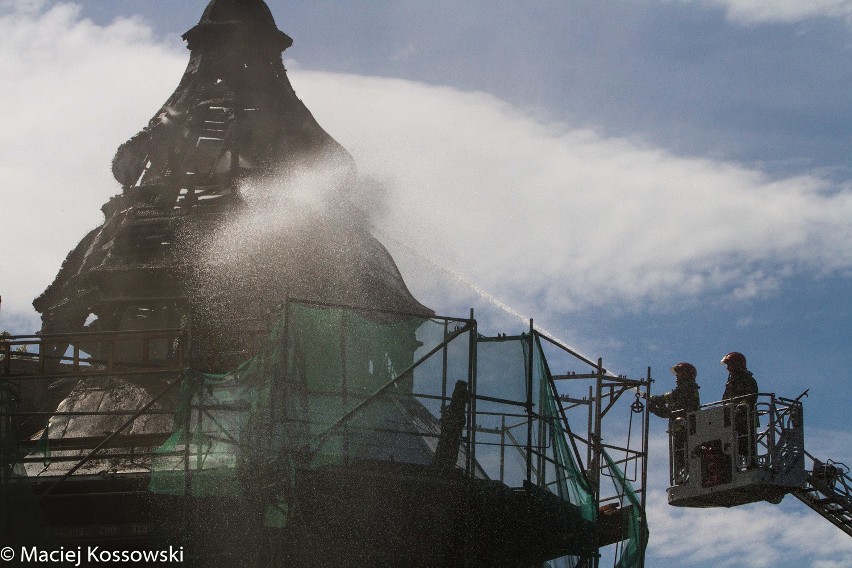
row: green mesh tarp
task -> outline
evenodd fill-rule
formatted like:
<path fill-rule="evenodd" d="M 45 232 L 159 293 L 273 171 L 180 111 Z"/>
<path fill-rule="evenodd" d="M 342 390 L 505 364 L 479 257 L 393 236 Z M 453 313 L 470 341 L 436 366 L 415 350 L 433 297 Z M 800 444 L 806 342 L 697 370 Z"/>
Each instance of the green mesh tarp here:
<path fill-rule="evenodd" d="M 424 435 L 437 434 L 436 423 L 417 424 L 411 414 L 432 415 L 411 404 L 413 375 L 398 376 L 411 366 L 418 343 L 414 333 L 425 321 L 421 318 L 372 319 L 354 311 L 292 304 L 277 322 L 257 355 L 230 373 L 219 375 L 190 372 L 183 382 L 176 420 L 177 430 L 159 450 L 153 465 L 151 491 L 181 495 L 240 494 L 240 476 L 257 473 L 259 468 L 291 469 L 294 461 L 308 467 L 370 459 L 391 459 L 426 463 L 430 456 Z M 375 392 L 393 380 L 392 388 L 382 397 L 373 397 Z M 357 412 L 351 412 L 369 399 L 369 403 Z"/>
<path fill-rule="evenodd" d="M 542 427 L 546 429 L 545 438 L 550 449 L 547 462 L 554 471 L 550 482 L 556 489 L 555 493 L 565 500 L 580 507 L 584 519 L 591 521 L 596 519 L 597 511 L 592 496 L 592 492 L 587 480 L 583 475 L 577 460 L 570 447 L 562 425 L 562 417 L 558 409 L 550 375 L 540 342 L 536 341 L 534 349 L 534 377 L 540 384 L 540 410 L 542 417 Z"/>
<path fill-rule="evenodd" d="M 469 402 L 477 418 L 466 425 L 456 466 L 468 475 L 501 481 L 518 490 L 530 482 L 575 506 L 584 520 L 594 522 L 596 514 L 591 491 L 568 441 L 544 356 L 534 336 L 491 339 L 471 336 L 463 321 L 382 315 L 357 310 L 290 303 L 255 356 L 233 371 L 219 375 L 188 372 L 182 384 L 174 434 L 158 451 L 152 466 L 151 491 L 167 495 L 249 500 L 261 490 L 270 498 L 261 516 L 268 527 L 285 527 L 293 512 L 287 496 L 293 494 L 297 471 L 380 462 L 432 465 L 441 433 L 441 422 L 457 380 L 470 382 L 476 396 Z M 554 566 L 575 566 L 578 558 L 569 557 L 550 563 Z"/>
<path fill-rule="evenodd" d="M 544 459 L 545 466 L 541 481 L 553 492 L 563 499 L 579 507 L 583 519 L 593 522 L 596 520 L 597 512 L 588 480 L 583 475 L 577 459 L 568 442 L 561 414 L 555 398 L 558 394 L 554 391 L 553 384 L 540 341 L 536 338 L 533 349 L 533 378 L 539 385 L 539 405 L 541 417 L 542 438 L 545 442 L 544 446 L 547 450 Z M 553 560 L 548 563 L 549 568 L 574 568 L 580 564 L 581 559 L 574 555 Z"/>
<path fill-rule="evenodd" d="M 615 568 L 638 568 L 643 565 L 644 549 L 647 539 L 647 528 L 640 502 L 631 484 L 627 479 L 625 475 L 604 449 L 603 455 L 616 490 L 621 499 L 621 507 L 631 506 L 624 533 L 625 540 L 621 542 L 616 561 Z"/>

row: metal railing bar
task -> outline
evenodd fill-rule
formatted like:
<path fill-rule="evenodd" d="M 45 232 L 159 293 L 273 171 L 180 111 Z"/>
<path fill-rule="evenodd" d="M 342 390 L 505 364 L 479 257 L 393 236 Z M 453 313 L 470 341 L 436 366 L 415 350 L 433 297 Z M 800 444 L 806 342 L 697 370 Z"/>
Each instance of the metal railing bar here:
<path fill-rule="evenodd" d="M 421 357 L 398 375 L 380 387 L 369 397 L 362 401 L 342 416 L 336 421 L 325 431 L 317 435 L 312 442 L 318 445 L 312 452 L 316 452 L 323 443 L 329 434 L 335 429 L 347 421 L 354 415 L 373 400 L 381 395 L 388 389 L 405 378 L 412 376 L 413 370 L 433 355 L 438 352 L 457 338 L 470 330 L 471 326 L 468 324 L 450 334 L 443 341 Z"/>
<path fill-rule="evenodd" d="M 115 416 L 130 415 L 134 414 L 137 410 L 117 410 L 115 411 L 81 411 L 77 412 L 73 411 L 30 411 L 7 413 L 0 413 L 0 417 L 38 417 L 42 416 L 47 417 L 62 417 L 66 416 L 70 417 L 95 416 Z M 144 415 L 174 415 L 174 410 L 151 410 Z"/>
<path fill-rule="evenodd" d="M 102 460 L 141 458 L 156 456 L 162 456 L 171 455 L 178 456 L 183 454 L 180 452 L 165 452 L 161 453 L 154 451 L 147 451 L 145 452 L 121 453 L 102 454 L 96 458 L 88 461 L 92 462 Z M 61 463 L 79 461 L 82 456 L 60 456 L 52 455 L 48 458 L 34 456 L 21 458 L 17 463 L 44 463 L 45 461 Z"/>
<path fill-rule="evenodd" d="M 144 369 L 128 371 L 88 370 L 73 371 L 59 374 L 51 374 L 47 375 L 37 374 L 24 374 L 20 375 L 6 374 L 1 375 L 5 381 L 34 381 L 38 380 L 71 379 L 106 377 L 116 377 L 154 375 L 159 375 L 179 372 L 184 369 L 175 365 L 175 367 L 151 369 Z"/>
<path fill-rule="evenodd" d="M 48 495 L 59 485 L 70 477 L 76 471 L 88 461 L 92 459 L 96 453 L 117 436 L 128 426 L 145 413 L 149 408 L 155 404 L 173 388 L 182 381 L 179 377 L 171 382 L 155 396 L 138 410 L 116 430 L 111 434 L 105 438 L 103 442 L 96 447 L 58 480 L 44 491 L 40 497 L 43 498 Z"/>
<path fill-rule="evenodd" d="M 163 338 L 161 337 L 173 338 L 178 335 L 184 334 L 186 330 L 182 328 L 158 328 L 160 329 L 144 330 L 100 331 L 60 333 L 17 335 L 6 336 L 0 340 L 0 344 L 8 343 L 19 340 L 34 340 L 29 344 L 48 343 L 52 342 L 43 340 L 66 339 L 76 337 L 83 337 L 89 339 L 95 337 L 103 337 L 110 340 L 120 340 L 126 338 L 133 338 L 141 336 L 153 338 Z"/>
<path fill-rule="evenodd" d="M 160 445 L 168 439 L 172 434 L 172 432 L 165 433 L 147 434 L 130 434 L 116 437 L 113 443 L 104 447 L 143 447 L 149 445 Z M 104 436 L 88 436 L 86 437 L 60 438 L 48 438 L 47 441 L 51 450 L 60 451 L 80 449 L 90 449 L 102 441 Z M 17 442 L 18 447 L 30 451 L 39 445 L 40 440 L 36 440 L 29 439 Z"/>

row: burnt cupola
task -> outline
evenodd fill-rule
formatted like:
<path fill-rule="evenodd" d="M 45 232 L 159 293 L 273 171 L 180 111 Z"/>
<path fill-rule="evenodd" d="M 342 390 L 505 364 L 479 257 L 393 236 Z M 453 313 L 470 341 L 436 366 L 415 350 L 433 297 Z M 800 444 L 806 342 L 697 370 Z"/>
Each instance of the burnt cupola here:
<path fill-rule="evenodd" d="M 213 0 L 206 8 L 198 24 L 182 36 L 190 50 L 199 48 L 220 46 L 239 50 L 254 49 L 267 52 L 273 55 L 278 55 L 293 44 L 293 39 L 278 29 L 271 12 L 266 4 L 261 0 Z"/>
<path fill-rule="evenodd" d="M 277 28 L 268 6 L 261 0 L 211 0 L 198 23 L 183 36 L 190 51 L 189 62 L 177 88 L 142 130 L 118 148 L 111 169 L 123 190 L 103 206 L 105 222 L 87 235 L 68 256 L 55 280 L 33 304 L 42 313 L 43 333 L 166 328 L 192 324 L 199 353 L 220 353 L 225 345 L 239 343 L 242 334 L 232 321 L 260 317 L 288 297 L 414 313 L 431 313 L 412 297 L 388 252 L 371 234 L 347 198 L 357 177 L 353 158 L 318 123 L 292 89 L 281 54 L 293 41 Z M 251 234 L 226 234 L 229 222 L 250 210 L 244 188 L 263 185 L 267 193 L 285 193 L 313 171 L 322 171 L 318 189 L 334 209 L 333 215 L 300 211 L 300 223 L 284 231 L 268 230 L 259 238 Z M 208 245 L 215 237 L 247 245 L 239 267 Z M 267 218 L 290 220 L 297 211 L 274 200 L 265 206 Z M 207 369 L 225 369 L 237 360 L 212 356 L 195 360 Z"/>
<path fill-rule="evenodd" d="M 191 53 L 189 64 L 175 92 L 141 132 L 120 147 L 113 161 L 113 174 L 124 187 L 158 184 L 168 179 L 186 186 L 225 182 L 249 170 L 265 173 L 292 165 L 309 166 L 318 159 L 331 159 L 355 171 L 352 157 L 323 130 L 293 90 L 282 61 L 282 51 L 292 44 L 292 39 L 277 28 L 268 7 L 260 0 L 212 0 L 199 22 L 183 36 Z"/>

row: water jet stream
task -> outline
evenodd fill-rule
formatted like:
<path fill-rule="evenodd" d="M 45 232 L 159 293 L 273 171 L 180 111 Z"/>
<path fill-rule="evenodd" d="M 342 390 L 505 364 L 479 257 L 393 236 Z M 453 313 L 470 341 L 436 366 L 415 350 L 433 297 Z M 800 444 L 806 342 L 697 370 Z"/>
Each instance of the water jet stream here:
<path fill-rule="evenodd" d="M 407 252 L 452 277 L 472 290 L 480 297 L 496 307 L 528 324 L 531 319 L 485 290 L 462 274 L 448 267 L 442 265 L 420 250 L 374 227 L 373 232 L 379 237 L 385 240 L 390 241 L 399 246 Z M 533 323 L 534 329 L 548 336 L 578 354 L 591 361 L 595 360 L 586 355 L 572 345 L 545 328 Z"/>

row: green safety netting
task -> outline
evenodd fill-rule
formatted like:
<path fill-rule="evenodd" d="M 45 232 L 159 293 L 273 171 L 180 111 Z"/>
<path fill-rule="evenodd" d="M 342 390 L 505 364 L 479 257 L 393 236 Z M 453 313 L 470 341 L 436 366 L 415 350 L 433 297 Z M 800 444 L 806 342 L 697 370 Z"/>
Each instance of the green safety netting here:
<path fill-rule="evenodd" d="M 552 455 L 548 457 L 548 464 L 555 470 L 553 475 L 558 495 L 565 500 L 581 507 L 583 519 L 594 521 L 597 513 L 589 483 L 582 473 L 581 468 L 575 455 L 569 446 L 568 440 L 563 429 L 562 418 L 556 403 L 556 396 L 545 356 L 542 351 L 540 341 L 536 340 L 534 351 L 534 375 L 541 385 L 540 408 L 544 419 L 543 426 L 547 428 L 547 436 L 552 448 Z"/>
<path fill-rule="evenodd" d="M 582 473 L 578 460 L 569 444 L 564 428 L 563 420 L 556 401 L 557 397 L 540 341 L 537 336 L 533 349 L 533 377 L 540 386 L 540 410 L 544 432 L 543 438 L 551 450 L 544 460 L 552 474 L 544 476 L 542 480 L 549 488 L 563 499 L 578 506 L 584 519 L 592 522 L 596 520 L 597 512 L 589 482 Z M 568 556 L 548 562 L 549 568 L 575 568 L 580 562 L 580 557 Z"/>
<path fill-rule="evenodd" d="M 646 520 L 643 514 L 640 502 L 631 484 L 624 473 L 612 459 L 605 449 L 602 453 L 608 468 L 608 472 L 620 500 L 620 507 L 630 506 L 624 533 L 625 539 L 621 542 L 616 561 L 615 568 L 637 568 L 643 565 L 644 551 L 647 540 L 647 529 Z"/>
<path fill-rule="evenodd" d="M 296 461 L 307 467 L 372 459 L 391 459 L 427 463 L 429 443 L 422 438 L 439 433 L 430 413 L 412 403 L 413 376 L 397 376 L 411 366 L 418 343 L 414 332 L 428 321 L 418 317 L 372 319 L 355 311 L 290 304 L 285 314 L 278 320 L 257 355 L 230 373 L 219 375 L 189 372 L 182 385 L 179 405 L 175 420 L 177 430 L 158 451 L 153 464 L 151 491 L 182 495 L 239 494 L 243 466 L 254 469 L 263 466 L 290 469 Z M 383 396 L 372 398 L 373 393 L 396 378 Z M 372 402 L 357 413 L 346 415 L 370 398 Z"/>
<path fill-rule="evenodd" d="M 545 489 L 577 507 L 583 519 L 594 522 L 597 513 L 590 489 L 566 435 L 544 355 L 535 336 L 487 338 L 472 334 L 465 321 L 396 316 L 353 309 L 289 303 L 256 355 L 231 372 L 219 375 L 189 371 L 182 384 L 174 434 L 157 452 L 152 466 L 151 491 L 178 496 L 238 498 L 261 487 L 280 491 L 278 502 L 267 505 L 266 525 L 284 528 L 291 512 L 285 496 L 292 493 L 296 470 L 372 462 L 431 464 L 441 432 L 441 418 L 457 380 L 469 381 L 476 396 L 471 400 L 476 428 L 465 436 L 456 466 L 473 476 L 501 481 L 517 489 L 528 483 Z M 580 559 L 569 557 L 550 562 L 551 566 L 575 566 Z"/>

